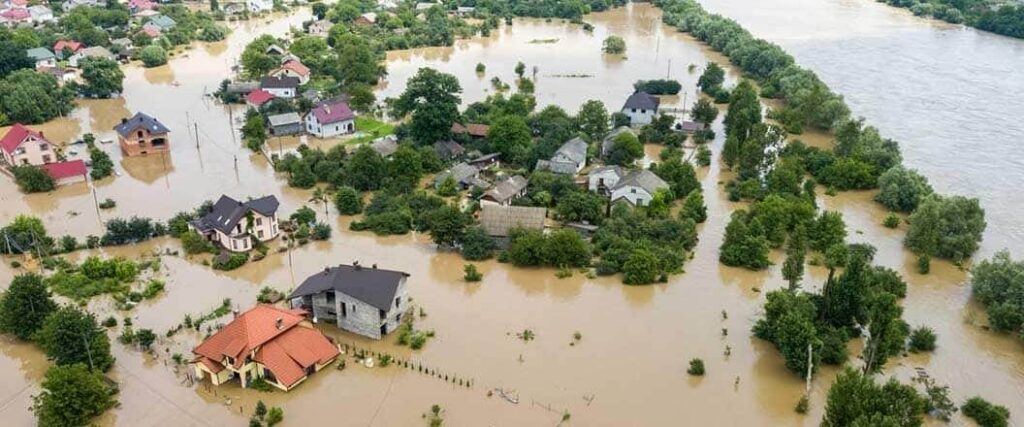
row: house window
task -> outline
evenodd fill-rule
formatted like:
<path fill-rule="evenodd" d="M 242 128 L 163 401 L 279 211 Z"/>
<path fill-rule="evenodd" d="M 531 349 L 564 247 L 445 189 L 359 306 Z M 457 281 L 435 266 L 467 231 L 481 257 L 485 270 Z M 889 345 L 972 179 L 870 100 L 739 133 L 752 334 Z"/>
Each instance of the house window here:
<path fill-rule="evenodd" d="M 263 230 L 258 230 L 257 234 L 259 239 L 263 239 L 264 235 L 264 234 Z"/>
<path fill-rule="evenodd" d="M 347 317 L 347 305 L 345 304 L 341 304 L 342 313 L 342 317 Z"/>
<path fill-rule="evenodd" d="M 395 299 L 395 308 L 399 308 L 400 304 L 400 297 L 396 298 Z"/>
<path fill-rule="evenodd" d="M 634 108 L 632 109 L 631 110 L 632 113 L 636 113 L 638 111 Z"/>
<path fill-rule="evenodd" d="M 381 320 L 385 319 L 386 315 L 385 311 L 383 309 L 379 309 L 379 317 Z"/>
<path fill-rule="evenodd" d="M 334 305 L 336 300 L 336 296 L 334 292 L 333 291 L 331 292 L 327 292 L 326 295 L 326 300 L 328 304 Z"/>
<path fill-rule="evenodd" d="M 48 155 L 43 155 L 42 157 L 43 163 L 50 163 L 51 161 L 51 157 Z"/>
<path fill-rule="evenodd" d="M 637 192 L 635 188 L 633 188 L 629 191 L 631 191 L 631 193 L 636 194 L 636 192 Z"/>
<path fill-rule="evenodd" d="M 237 244 L 237 240 L 232 240 L 232 248 L 233 250 L 237 250 L 238 249 Z"/>
<path fill-rule="evenodd" d="M 50 149 L 50 148 L 49 144 L 45 143 L 40 143 L 40 145 L 39 147 L 41 151 L 46 151 Z"/>
<path fill-rule="evenodd" d="M 257 217 L 255 220 L 255 225 L 258 226 L 262 225 L 262 218 Z"/>

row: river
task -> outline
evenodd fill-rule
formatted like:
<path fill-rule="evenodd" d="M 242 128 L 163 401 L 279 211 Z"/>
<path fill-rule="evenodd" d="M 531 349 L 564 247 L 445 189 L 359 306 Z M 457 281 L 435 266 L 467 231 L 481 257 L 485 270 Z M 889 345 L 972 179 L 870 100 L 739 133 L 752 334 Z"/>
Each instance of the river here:
<path fill-rule="evenodd" d="M 284 407 L 286 424 L 417 425 L 433 403 L 445 408 L 446 425 L 556 425 L 566 410 L 578 425 L 818 425 L 834 369 L 824 369 L 812 383 L 811 410 L 805 417 L 792 411 L 804 388 L 803 380 L 786 371 L 776 350 L 748 334 L 768 290 L 784 286 L 778 266 L 762 273 L 720 266 L 716 254 L 732 205 L 719 184 L 730 176 L 716 161 L 699 171 L 710 211 L 693 258 L 669 283 L 643 287 L 623 286 L 616 278 L 556 278 L 552 269 L 516 269 L 492 261 L 479 264 L 485 280 L 475 285 L 461 281 L 462 259 L 453 253 L 438 253 L 424 234 L 383 238 L 347 231 L 351 219 L 330 215 L 335 238 L 261 260 L 229 273 L 216 272 L 184 257 L 162 256 L 166 293 L 129 313 L 136 327 L 157 330 L 156 358 L 113 343 L 118 362 L 111 375 L 121 382 L 120 406 L 99 419 L 101 425 L 244 425 L 256 399 Z M 74 185 L 51 194 L 25 196 L 5 185 L 0 191 L 0 223 L 21 212 L 42 216 L 52 234 L 100 234 L 100 219 L 133 214 L 163 218 L 225 193 L 238 197 L 277 194 L 285 216 L 307 202 L 310 192 L 290 189 L 263 160 L 232 141 L 227 110 L 201 97 L 218 84 L 246 43 L 262 31 L 280 35 L 309 16 L 306 10 L 295 15 L 237 26 L 226 42 L 198 46 L 158 69 L 127 68 L 124 99 L 84 102 L 71 117 L 41 126 L 51 138 L 66 141 L 90 130 L 106 138 L 117 119 L 139 108 L 158 117 L 175 132 L 168 158 L 115 159 L 123 175 L 97 184 L 98 199 L 115 198 L 119 207 L 98 217 L 88 188 Z M 287 290 L 325 265 L 356 260 L 410 272 L 411 294 L 428 315 L 417 320 L 417 327 L 438 333 L 422 350 L 413 352 L 392 342 L 369 342 L 326 326 L 321 329 L 341 340 L 406 357 L 473 382 L 471 389 L 396 367 L 368 369 L 350 363 L 344 371 L 324 370 L 290 393 L 261 393 L 225 386 L 214 389 L 182 387 L 167 355 L 188 352 L 199 338 L 191 334 L 161 335 L 187 315 L 208 311 L 229 296 L 238 308 L 248 308 L 263 285 Z M 587 99 L 600 99 L 613 110 L 622 103 L 634 80 L 670 76 L 681 81 L 691 101 L 697 76 L 687 65 L 724 60 L 687 36 L 661 24 L 658 10 L 638 4 L 586 17 L 594 33 L 563 23 L 522 19 L 484 39 L 460 41 L 452 48 L 431 48 L 389 53 L 389 78 L 378 97 L 394 96 L 419 66 L 431 66 L 460 77 L 466 104 L 489 94 L 492 75 L 511 83 L 516 61 L 538 66 L 537 105 L 558 104 L 573 113 Z M 901 248 L 902 231 L 881 227 L 882 212 L 866 191 L 821 198 L 826 207 L 844 212 L 854 241 L 869 241 L 879 247 L 878 261 L 903 271 L 909 284 L 905 318 L 913 325 L 928 324 L 939 333 L 939 349 L 931 355 L 896 358 L 885 371 L 906 380 L 919 366 L 952 389 L 957 402 L 977 393 L 1024 414 L 1024 354 L 1019 340 L 983 331 L 984 311 L 969 301 L 966 273 L 945 262 L 935 262 L 928 277 L 913 273 L 913 256 Z M 808 40 L 779 38 L 778 43 L 833 45 L 835 41 L 870 37 L 885 28 L 903 28 L 885 37 L 958 34 L 964 31 L 909 17 L 900 11 L 858 1 L 835 3 L 807 2 L 809 20 L 821 13 L 833 17 L 832 25 L 814 25 Z M 876 86 L 847 86 L 812 59 L 805 62 L 848 99 L 853 110 L 903 142 L 908 164 L 922 169 L 941 191 L 958 191 L 949 181 L 981 180 L 985 169 L 957 168 L 958 174 L 929 170 L 927 166 L 965 157 L 964 150 L 935 150 L 936 159 L 918 150 L 919 140 L 899 135 L 871 112 L 890 96 Z M 11 425 L 33 425 L 28 405 L 47 364 L 37 349 L 5 339 L 0 345 L 0 415 Z M 1017 224 L 1000 222 L 998 210 L 1013 201 L 984 201 L 990 220 L 985 246 L 988 253 L 1001 232 L 1011 236 Z M 157 239 L 139 246 L 105 249 L 106 254 L 133 257 L 177 246 L 171 239 Z M 623 36 L 629 48 L 624 58 L 601 55 L 600 43 L 609 32 Z M 686 376 L 687 362 L 694 357 L 704 358 L 709 374 L 699 379 Z M 905 105 L 889 123 L 929 117 L 914 105 Z M 899 62 L 908 54 L 894 48 L 878 51 L 873 63 Z M 516 406 L 486 392 L 498 387 L 517 391 L 521 400 Z M 909 68 L 902 78 L 919 86 L 933 76 Z M 862 24 L 839 26 L 842 17 L 858 16 L 861 7 L 871 12 Z M 777 25 L 779 17 L 737 12 L 738 17 Z M 105 317 L 111 310 L 109 299 L 97 298 L 89 308 Z M 810 266 L 805 286 L 822 283 L 825 272 Z M 199 125 L 199 150 L 187 129 L 194 120 Z M 0 283 L 7 283 L 16 270 L 0 265 Z M 1019 104 L 971 106 L 1009 112 Z M 514 337 L 527 328 L 538 337 L 527 343 Z M 792 47 L 800 62 L 815 48 Z M 487 65 L 486 77 L 475 75 L 477 62 Z M 963 86 L 937 85 L 936 90 L 958 90 Z M 717 160 L 723 141 L 711 144 Z M 578 344 L 569 345 L 576 331 L 583 336 Z M 846 60 L 835 42 L 835 60 Z M 530 43 L 542 39 L 558 39 L 553 43 Z M 666 103 L 681 105 L 683 96 Z M 1000 142 L 992 135 L 986 147 Z M 713 127 L 722 135 L 720 119 Z M 738 75 L 729 69 L 729 83 Z"/>

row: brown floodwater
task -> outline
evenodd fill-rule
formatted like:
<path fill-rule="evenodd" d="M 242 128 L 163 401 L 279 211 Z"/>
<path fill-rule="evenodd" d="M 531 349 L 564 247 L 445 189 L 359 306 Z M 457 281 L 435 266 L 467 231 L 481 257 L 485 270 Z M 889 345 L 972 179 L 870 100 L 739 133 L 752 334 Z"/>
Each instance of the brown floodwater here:
<path fill-rule="evenodd" d="M 108 298 L 97 298 L 87 306 L 99 316 L 131 317 L 136 328 L 151 328 L 160 336 L 151 356 L 116 343 L 112 346 L 118 361 L 111 374 L 121 384 L 120 406 L 101 417 L 100 425 L 244 425 L 257 398 L 284 408 L 286 424 L 417 425 L 433 403 L 443 406 L 447 425 L 556 425 L 567 410 L 574 425 L 818 425 L 825 395 L 836 369 L 824 369 L 812 383 L 810 414 L 801 417 L 792 410 L 804 389 L 804 381 L 786 370 L 773 347 L 749 336 L 766 292 L 784 286 L 778 267 L 759 273 L 721 266 L 716 258 L 730 210 L 739 207 L 727 200 L 721 184 L 731 176 L 716 162 L 700 171 L 710 214 L 686 272 L 661 285 L 626 287 L 616 278 L 555 277 L 554 270 L 514 268 L 491 261 L 478 263 L 485 280 L 471 285 L 461 279 L 464 261 L 456 254 L 439 252 L 422 233 L 383 238 L 347 230 L 352 219 L 330 212 L 328 221 L 336 226 L 334 239 L 271 255 L 232 272 L 218 272 L 202 265 L 202 259 L 163 255 L 157 277 L 167 282 L 165 293 L 128 312 L 117 312 Z M 64 143 L 92 131 L 100 139 L 113 137 L 112 125 L 138 109 L 158 117 L 172 129 L 172 150 L 166 156 L 124 159 L 108 144 L 122 175 L 96 183 L 96 198 L 117 200 L 118 208 L 97 214 L 91 189 L 84 185 L 66 187 L 47 195 L 21 195 L 8 184 L 0 190 L 0 223 L 24 212 L 42 217 L 52 234 L 100 234 L 102 219 L 134 215 L 165 218 L 225 193 L 238 197 L 276 194 L 285 216 L 309 201 L 309 192 L 288 188 L 262 157 L 249 153 L 231 133 L 229 112 L 202 95 L 215 89 L 247 42 L 262 32 L 282 35 L 309 17 L 303 12 L 239 25 L 224 43 L 200 46 L 178 54 L 166 67 L 148 70 L 128 66 L 123 99 L 82 102 L 70 117 L 39 126 L 52 138 Z M 189 330 L 168 338 L 163 334 L 188 315 L 199 316 L 231 297 L 235 309 L 249 308 L 264 285 L 287 291 L 325 265 L 357 261 L 411 272 L 411 295 L 427 316 L 417 318 L 416 327 L 437 332 L 421 351 L 365 340 L 324 325 L 320 329 L 343 342 L 395 355 L 472 382 L 469 388 L 402 368 L 365 368 L 349 357 L 346 370 L 326 369 L 290 393 L 260 393 L 233 387 L 187 386 L 183 368 L 174 368 L 170 354 L 186 354 L 202 337 Z M 467 103 L 489 95 L 492 75 L 511 83 L 516 61 L 538 66 L 537 105 L 558 104 L 573 113 L 586 99 L 600 99 L 614 110 L 629 93 L 634 80 L 664 77 L 672 60 L 671 77 L 681 80 L 691 103 L 697 75 L 687 65 L 724 60 L 690 38 L 662 25 L 658 10 L 639 4 L 586 18 L 596 27 L 592 34 L 559 22 L 519 20 L 488 38 L 456 42 L 454 46 L 390 53 L 388 82 L 380 88 L 380 97 L 396 95 L 419 66 L 431 66 L 459 76 Z M 824 207 L 844 212 L 853 241 L 867 241 L 879 247 L 878 262 L 903 271 L 909 284 L 905 318 L 913 325 L 928 324 L 939 333 L 939 349 L 931 355 L 895 358 L 886 372 L 907 380 L 918 366 L 952 388 L 956 401 L 980 393 L 1018 413 L 1024 412 L 1024 356 L 1021 341 L 984 331 L 985 311 L 970 301 L 966 273 L 947 263 L 935 262 L 930 276 L 914 274 L 914 258 L 901 247 L 902 231 L 880 226 L 884 214 L 865 191 L 821 198 Z M 34 419 L 28 407 L 48 364 L 37 348 L 3 337 L 0 347 L 0 414 L 9 425 L 33 425 Z M 173 239 L 161 238 L 135 246 L 103 249 L 105 255 L 138 258 L 179 248 Z M 891 19 L 922 32 L 948 29 L 891 12 L 876 11 L 873 20 Z M 626 38 L 626 59 L 601 55 L 600 43 L 609 32 Z M 685 373 L 690 358 L 703 357 L 709 374 L 696 380 Z M 517 405 L 486 393 L 495 388 L 515 391 L 521 399 Z M 816 287 L 825 279 L 824 270 L 810 266 L 805 286 Z M 16 272 L 5 262 L 0 268 L 0 283 L 6 284 Z M 990 215 L 989 235 L 1008 226 Z M 843 30 L 832 27 L 821 30 L 821 38 L 842 36 Z M 525 343 L 514 335 L 532 329 L 537 339 Z M 488 65 L 485 78 L 473 70 L 478 61 Z M 293 148 L 298 141 L 285 140 L 271 150 Z M 647 147 L 647 158 L 657 159 L 658 147 Z M 806 135 L 815 144 L 828 143 L 822 136 Z M 909 154 L 916 141 L 901 137 Z M 717 159 L 722 140 L 710 144 Z M 195 141 L 192 123 L 198 124 L 199 148 Z M 535 39 L 553 39 L 556 43 L 529 43 Z M 935 183 L 950 178 L 929 174 Z M 683 95 L 667 104 L 682 105 Z M 575 331 L 583 338 L 571 346 Z M 722 135 L 720 120 L 713 128 Z"/>

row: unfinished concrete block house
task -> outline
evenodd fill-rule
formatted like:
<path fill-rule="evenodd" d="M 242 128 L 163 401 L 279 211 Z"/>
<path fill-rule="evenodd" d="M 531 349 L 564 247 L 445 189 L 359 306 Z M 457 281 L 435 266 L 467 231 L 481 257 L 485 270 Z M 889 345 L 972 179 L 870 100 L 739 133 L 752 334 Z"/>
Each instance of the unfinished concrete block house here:
<path fill-rule="evenodd" d="M 364 267 L 357 262 L 350 265 L 341 265 L 329 267 L 307 278 L 288 298 L 293 309 L 301 309 L 312 313 L 314 321 L 330 321 L 342 329 L 371 338 L 379 339 L 399 328 L 403 314 L 411 307 L 406 284 L 409 274 L 402 272 L 377 268 L 376 264 Z"/>

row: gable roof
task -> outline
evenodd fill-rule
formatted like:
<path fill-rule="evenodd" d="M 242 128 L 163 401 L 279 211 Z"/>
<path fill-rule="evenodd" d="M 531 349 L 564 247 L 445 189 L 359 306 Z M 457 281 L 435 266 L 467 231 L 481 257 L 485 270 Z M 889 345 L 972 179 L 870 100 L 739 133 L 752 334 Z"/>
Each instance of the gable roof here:
<path fill-rule="evenodd" d="M 296 88 L 300 85 L 300 81 L 298 77 L 286 76 L 277 75 L 279 76 L 266 76 L 261 79 L 261 88 L 281 89 Z"/>
<path fill-rule="evenodd" d="M 214 205 L 212 210 L 201 218 L 193 222 L 193 226 L 203 232 L 215 229 L 229 235 L 233 234 L 234 228 L 247 214 L 251 210 L 268 217 L 273 216 L 279 207 L 279 201 L 272 195 L 247 201 L 243 203 L 223 194 Z"/>
<path fill-rule="evenodd" d="M 267 54 L 273 54 L 282 55 L 287 51 L 281 47 L 276 44 L 271 44 L 266 48 L 264 52 Z"/>
<path fill-rule="evenodd" d="M 0 148 L 9 153 L 13 153 L 29 136 L 33 136 L 46 142 L 49 143 L 49 141 L 45 139 L 42 132 L 33 130 L 19 123 L 15 123 L 0 140 Z"/>
<path fill-rule="evenodd" d="M 619 189 L 625 187 L 633 186 L 641 188 L 653 195 L 659 189 L 670 187 L 667 183 L 651 171 L 646 169 L 642 169 L 632 171 L 622 178 L 611 190 Z"/>
<path fill-rule="evenodd" d="M 142 112 L 138 112 L 129 119 L 122 119 L 122 122 L 117 125 L 113 128 L 118 134 L 124 137 L 129 137 L 135 131 L 140 128 L 145 128 L 150 134 L 161 134 L 170 133 L 169 129 L 156 119 Z"/>
<path fill-rule="evenodd" d="M 270 126 L 274 127 L 301 123 L 301 118 L 298 113 L 292 112 L 279 114 L 268 116 L 268 121 Z"/>
<path fill-rule="evenodd" d="M 260 89 L 256 89 L 248 93 L 245 98 L 247 103 L 257 106 L 260 106 L 274 98 L 274 95 L 264 90 Z"/>
<path fill-rule="evenodd" d="M 300 75 L 304 76 L 309 75 L 310 69 L 299 61 L 297 60 L 288 60 L 281 65 L 276 71 L 290 70 Z"/>
<path fill-rule="evenodd" d="M 61 179 L 76 176 L 83 176 L 87 174 L 88 170 L 83 160 L 78 159 L 69 161 L 44 164 L 42 167 L 44 171 L 54 179 Z"/>
<path fill-rule="evenodd" d="M 656 110 L 660 104 L 660 101 L 657 97 L 641 91 L 637 91 L 632 94 L 626 101 L 623 106 L 623 109 L 633 109 Z"/>
<path fill-rule="evenodd" d="M 48 49 L 40 47 L 28 49 L 26 52 L 27 55 L 36 61 L 51 59 L 55 58 L 55 55 Z"/>
<path fill-rule="evenodd" d="M 520 175 L 516 175 L 499 183 L 493 188 L 487 191 L 483 196 L 498 203 L 503 203 L 513 198 L 525 189 L 528 184 L 528 180 L 524 177 Z"/>
<path fill-rule="evenodd" d="M 71 40 L 58 40 L 54 45 L 53 52 L 62 52 L 65 48 L 75 52 L 82 48 L 82 43 L 77 41 Z"/>
<path fill-rule="evenodd" d="M 26 19 L 30 18 L 31 14 L 27 9 L 21 8 L 12 8 L 0 11 L 0 16 L 10 21 L 26 20 Z"/>
<path fill-rule="evenodd" d="M 141 32 L 147 35 L 148 37 L 153 38 L 159 37 L 161 35 L 161 31 L 159 27 L 154 25 L 147 24 L 142 27 Z"/>
<path fill-rule="evenodd" d="M 435 179 L 435 184 L 439 185 L 445 181 L 448 176 L 452 176 L 456 183 L 467 185 L 474 184 L 471 180 L 479 171 L 476 167 L 464 162 L 460 162 L 449 169 L 449 170 L 437 175 Z"/>
<path fill-rule="evenodd" d="M 261 304 L 241 314 L 219 331 L 205 340 L 192 351 L 200 356 L 200 362 L 210 368 L 212 364 L 216 373 L 220 370 L 213 362 L 223 363 L 226 356 L 234 359 L 234 367 L 239 369 L 245 362 L 245 356 L 250 352 L 257 349 L 255 360 L 268 368 L 281 383 L 288 387 L 305 377 L 305 368 L 312 366 L 316 363 L 325 363 L 337 356 L 338 350 L 325 336 L 315 329 L 298 325 L 306 318 L 301 310 L 290 310 Z"/>
<path fill-rule="evenodd" d="M 460 144 L 452 140 L 436 141 L 434 145 L 435 150 L 442 159 L 443 160 L 447 160 L 461 155 L 465 152 L 465 148 Z"/>
<path fill-rule="evenodd" d="M 575 175 L 577 171 L 575 163 L 564 162 L 560 161 L 538 160 L 535 167 L 535 170 L 546 170 L 556 174 Z"/>
<path fill-rule="evenodd" d="M 507 237 L 513 228 L 523 228 L 533 230 L 543 230 L 546 213 L 546 208 L 540 207 L 514 206 L 504 206 L 487 204 L 482 206 L 479 218 L 480 224 L 490 236 L 499 237 Z"/>
<path fill-rule="evenodd" d="M 339 100 L 339 101 L 321 103 L 310 111 L 320 124 L 329 124 L 354 119 L 355 115 L 347 103 Z"/>
<path fill-rule="evenodd" d="M 578 137 L 574 137 L 559 147 L 559 148 L 551 158 L 553 162 L 565 160 L 580 164 L 586 162 L 587 152 L 588 146 L 587 142 Z"/>
<path fill-rule="evenodd" d="M 335 267 L 329 267 L 309 277 L 288 297 L 289 299 L 316 294 L 329 290 L 333 290 L 349 296 L 381 310 L 388 311 L 393 305 L 401 281 L 411 275 L 404 272 L 357 265 L 346 265 L 342 264 Z"/>
<path fill-rule="evenodd" d="M 486 137 L 489 130 L 489 126 L 484 124 L 474 123 L 470 123 L 463 125 L 460 123 L 456 122 L 452 124 L 451 132 L 457 134 L 468 134 L 475 137 Z"/>
<path fill-rule="evenodd" d="M 173 28 L 176 24 L 175 20 L 163 14 L 154 16 L 150 19 L 148 23 L 154 25 L 163 29 L 168 29 Z"/>
<path fill-rule="evenodd" d="M 76 55 L 82 58 L 100 58 L 113 59 L 115 58 L 114 54 L 104 47 L 100 46 L 94 46 L 90 47 L 84 48 L 76 52 Z"/>

